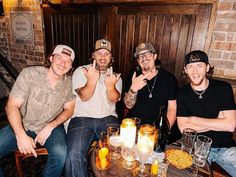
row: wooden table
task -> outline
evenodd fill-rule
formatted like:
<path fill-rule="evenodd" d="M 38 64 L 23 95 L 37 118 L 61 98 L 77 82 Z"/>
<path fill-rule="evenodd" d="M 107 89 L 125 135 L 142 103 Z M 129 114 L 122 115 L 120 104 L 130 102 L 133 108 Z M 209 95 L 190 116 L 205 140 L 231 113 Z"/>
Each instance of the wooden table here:
<path fill-rule="evenodd" d="M 90 164 L 93 174 L 97 177 L 130 177 L 134 176 L 133 174 L 133 170 L 135 169 L 130 170 L 126 169 L 122 166 L 122 161 L 123 159 L 121 158 L 117 160 L 111 160 L 111 165 L 109 169 L 103 171 L 96 168 L 95 161 L 95 152 L 93 149 L 93 152 L 91 154 Z M 190 177 L 193 175 L 192 170 L 192 168 L 189 168 L 184 170 L 180 170 L 169 165 L 168 172 L 168 177 Z M 200 168 L 198 173 L 199 177 L 212 177 L 212 173 L 208 163 L 207 163 L 204 168 Z M 140 164 L 137 160 L 136 162 L 136 166 L 138 166 Z M 150 169 L 150 165 L 146 165 L 146 167 Z"/>

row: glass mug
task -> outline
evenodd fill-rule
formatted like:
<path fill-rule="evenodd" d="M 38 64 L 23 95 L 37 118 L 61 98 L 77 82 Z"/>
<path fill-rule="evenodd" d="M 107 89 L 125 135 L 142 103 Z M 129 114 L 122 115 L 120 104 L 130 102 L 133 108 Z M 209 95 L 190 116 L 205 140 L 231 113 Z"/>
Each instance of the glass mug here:
<path fill-rule="evenodd" d="M 98 145 L 96 149 L 96 167 L 101 170 L 105 170 L 109 168 L 110 166 L 111 160 L 110 156 L 109 141 L 109 137 L 107 133 L 108 132 L 101 132 L 101 134 Z"/>

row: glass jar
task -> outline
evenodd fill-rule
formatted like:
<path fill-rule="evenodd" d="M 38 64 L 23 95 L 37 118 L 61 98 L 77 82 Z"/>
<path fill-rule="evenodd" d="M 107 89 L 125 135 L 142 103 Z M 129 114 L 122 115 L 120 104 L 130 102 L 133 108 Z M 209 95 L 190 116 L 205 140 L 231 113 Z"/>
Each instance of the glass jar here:
<path fill-rule="evenodd" d="M 125 146 L 130 148 L 134 145 L 136 136 L 136 125 L 134 120 L 130 118 L 126 118 L 125 120 L 124 118 L 120 127 L 120 136 L 122 139 L 124 147 Z"/>
<path fill-rule="evenodd" d="M 101 170 L 105 170 L 109 168 L 110 166 L 111 161 L 110 156 L 109 141 L 109 137 L 107 133 L 108 132 L 101 132 L 101 136 L 100 137 L 99 142 L 96 149 L 96 167 Z"/>
<path fill-rule="evenodd" d="M 155 126 L 153 126 L 149 124 L 144 124 L 142 125 L 141 125 L 138 136 L 138 144 L 140 144 L 144 145 L 148 143 L 148 145 L 152 147 L 153 150 L 154 148 L 155 140 L 157 135 L 156 135 L 157 133 L 154 127 Z"/>

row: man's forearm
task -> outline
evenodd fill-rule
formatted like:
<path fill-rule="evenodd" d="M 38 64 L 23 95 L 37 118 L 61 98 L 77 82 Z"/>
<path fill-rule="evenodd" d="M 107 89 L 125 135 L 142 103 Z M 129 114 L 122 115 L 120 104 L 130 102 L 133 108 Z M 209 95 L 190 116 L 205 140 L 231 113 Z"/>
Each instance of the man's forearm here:
<path fill-rule="evenodd" d="M 72 101 L 68 103 L 67 102 L 67 106 L 68 107 L 64 108 L 63 112 L 60 113 L 56 118 L 57 119 L 55 119 L 48 124 L 49 125 L 53 127 L 54 128 L 55 128 L 62 124 L 70 118 L 73 114 L 75 103 L 74 99 L 73 101 Z"/>
<path fill-rule="evenodd" d="M 81 99 L 81 100 L 86 101 L 88 101 L 93 95 L 95 91 L 96 85 L 96 83 L 92 83 L 88 82 L 85 84 L 86 85 L 82 87 L 75 90 L 78 95 Z"/>
<path fill-rule="evenodd" d="M 130 89 L 125 95 L 124 100 L 124 102 L 127 108 L 129 109 L 133 108 L 133 107 L 135 104 L 137 100 L 137 92 L 135 92 Z"/>
<path fill-rule="evenodd" d="M 18 137 L 19 137 L 26 134 L 26 133 L 22 124 L 21 115 L 19 109 L 16 107 L 6 107 L 6 111 L 8 120 L 17 138 Z"/>
<path fill-rule="evenodd" d="M 119 99 L 120 98 L 120 94 L 118 90 L 114 87 L 114 88 L 107 89 L 107 96 L 108 100 L 112 103 L 116 103 Z"/>

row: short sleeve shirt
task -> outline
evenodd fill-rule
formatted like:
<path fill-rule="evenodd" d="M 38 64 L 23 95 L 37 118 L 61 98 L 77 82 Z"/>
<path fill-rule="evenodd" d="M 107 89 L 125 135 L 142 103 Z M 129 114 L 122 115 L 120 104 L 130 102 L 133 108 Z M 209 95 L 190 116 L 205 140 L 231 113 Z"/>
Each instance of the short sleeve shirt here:
<path fill-rule="evenodd" d="M 87 83 L 87 79 L 81 67 L 78 67 L 73 74 L 72 78 L 73 88 L 73 92 L 76 96 L 76 104 L 73 117 L 84 117 L 99 118 L 103 118 L 112 115 L 117 117 L 116 108 L 115 103 L 112 103 L 108 100 L 106 91 L 106 87 L 104 81 L 106 74 L 101 74 L 98 81 L 97 82 L 95 90 L 93 95 L 89 100 L 85 101 L 81 100 L 80 98 L 75 91 L 77 89 L 82 87 Z M 121 93 L 122 89 L 122 82 L 121 77 L 116 84 L 115 86 L 117 90 Z M 85 65 L 84 67 L 88 69 L 91 65 Z"/>
<path fill-rule="evenodd" d="M 46 125 L 51 121 L 57 117 L 63 110 L 64 104 L 74 99 L 74 95 L 72 93 L 72 86 L 71 77 L 67 76 L 63 76 L 59 81 L 56 86 L 52 89 L 49 83 L 47 72 L 48 72 L 48 68 L 41 66 L 36 66 L 32 67 L 29 67 L 22 70 L 15 83 L 9 95 L 15 98 L 19 98 L 24 99 L 24 103 L 22 105 L 20 109 L 22 117 L 23 124 L 25 129 L 28 130 L 34 131 L 37 133 Z"/>
<path fill-rule="evenodd" d="M 235 110 L 235 106 L 232 88 L 230 84 L 226 82 L 210 79 L 208 87 L 202 96 L 203 98 L 199 100 L 199 95 L 196 94 L 192 89 L 190 84 L 187 85 L 180 89 L 177 95 L 177 117 L 183 117 L 194 116 L 212 119 L 215 119 L 218 115 L 220 111 L 229 110 Z M 206 132 L 200 133 L 206 135 L 213 139 L 212 147 L 228 147 L 235 146 L 235 143 L 232 137 L 234 135 L 230 132 L 218 131 L 208 131 Z"/>
<path fill-rule="evenodd" d="M 140 91 L 139 89 L 137 96 L 137 100 L 133 108 L 129 110 L 128 115 L 128 117 L 137 117 L 141 118 L 143 124 L 144 123 L 153 124 L 156 119 L 158 118 L 160 107 L 162 105 L 168 106 L 168 101 L 171 100 L 176 100 L 176 95 L 178 87 L 177 81 L 176 79 L 172 74 L 161 68 L 160 68 L 157 75 L 147 82 L 148 86 L 144 86 Z M 132 83 L 132 75 L 131 75 L 127 77 L 125 91 L 127 93 Z M 153 86 L 152 97 L 153 98 L 149 98 L 150 90 Z M 148 88 L 149 85 L 149 90 Z"/>

